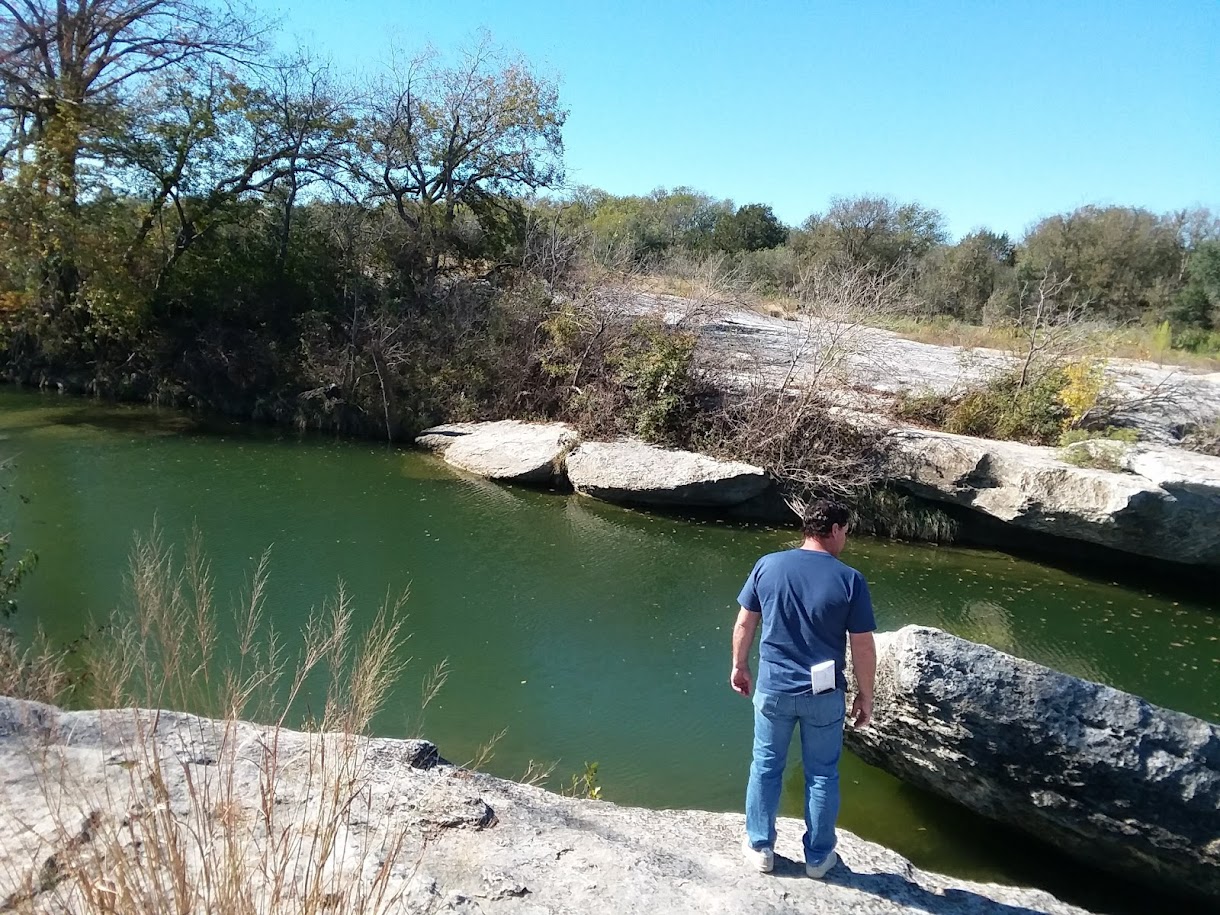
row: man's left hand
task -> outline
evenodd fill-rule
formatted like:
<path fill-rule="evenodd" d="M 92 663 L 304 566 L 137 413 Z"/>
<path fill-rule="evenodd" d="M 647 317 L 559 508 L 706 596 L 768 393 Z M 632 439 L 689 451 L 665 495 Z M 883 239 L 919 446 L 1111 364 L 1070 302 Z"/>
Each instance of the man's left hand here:
<path fill-rule="evenodd" d="M 734 667 L 731 672 L 730 679 L 730 684 L 734 691 L 746 697 L 750 696 L 752 691 L 752 676 L 748 667 Z"/>

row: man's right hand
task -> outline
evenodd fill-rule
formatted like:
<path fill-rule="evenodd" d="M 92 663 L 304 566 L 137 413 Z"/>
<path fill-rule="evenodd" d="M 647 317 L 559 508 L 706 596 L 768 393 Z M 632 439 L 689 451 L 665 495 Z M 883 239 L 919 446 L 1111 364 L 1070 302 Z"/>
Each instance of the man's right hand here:
<path fill-rule="evenodd" d="M 873 706 L 873 697 L 864 695 L 857 693 L 853 702 L 850 716 L 850 720 L 853 727 L 858 728 L 862 728 L 866 726 L 871 722 Z"/>
<path fill-rule="evenodd" d="M 752 691 L 752 676 L 748 667 L 733 667 L 731 671 L 730 680 L 730 684 L 734 691 L 746 697 L 750 696 Z"/>

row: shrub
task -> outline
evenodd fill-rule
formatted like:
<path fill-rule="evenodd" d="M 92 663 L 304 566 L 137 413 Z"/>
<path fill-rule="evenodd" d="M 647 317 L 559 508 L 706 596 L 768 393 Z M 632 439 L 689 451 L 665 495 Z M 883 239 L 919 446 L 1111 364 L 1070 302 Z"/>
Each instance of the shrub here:
<path fill-rule="evenodd" d="M 1059 393 L 1059 398 L 1067 411 L 1066 421 L 1069 427 L 1079 426 L 1097 406 L 1106 388 L 1105 364 L 1091 359 L 1083 359 L 1066 364 L 1062 369 L 1064 383 Z"/>
<path fill-rule="evenodd" d="M 1126 451 L 1124 442 L 1107 439 L 1092 439 L 1076 443 L 1063 449 L 1059 455 L 1061 460 L 1078 467 L 1095 469 L 1118 473 L 1126 471 L 1123 462 Z"/>
<path fill-rule="evenodd" d="M 1032 380 L 1022 387 L 1016 374 L 1006 374 L 968 392 L 950 407 L 943 427 L 950 432 L 987 438 L 1024 441 L 1034 444 L 1052 444 L 1058 439 L 1070 414 L 1060 398 L 1060 393 L 1068 384 L 1068 379 L 1063 369 L 1054 369 Z"/>
<path fill-rule="evenodd" d="M 629 405 L 627 419 L 632 433 L 647 441 L 665 444 L 679 442 L 687 438 L 689 421 L 695 408 L 694 397 L 698 385 L 693 368 L 697 340 L 694 334 L 670 329 L 657 323 L 643 322 L 635 326 L 625 342 L 623 350 L 616 358 L 618 382 L 626 391 Z"/>

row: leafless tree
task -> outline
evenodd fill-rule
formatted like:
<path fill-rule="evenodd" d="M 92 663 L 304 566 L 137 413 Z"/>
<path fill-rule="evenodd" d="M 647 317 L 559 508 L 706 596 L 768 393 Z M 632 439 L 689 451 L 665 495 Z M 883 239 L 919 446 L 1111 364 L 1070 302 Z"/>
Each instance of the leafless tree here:
<path fill-rule="evenodd" d="M 367 130 L 368 178 L 376 195 L 390 201 L 401 219 L 419 235 L 422 245 L 422 279 L 430 285 L 439 273 L 442 256 L 452 249 L 459 208 L 467 208 L 485 226 L 506 209 L 506 195 L 556 185 L 562 180 L 562 127 L 566 118 L 555 83 L 537 75 L 522 58 L 505 58 L 485 35 L 454 68 L 441 65 L 434 54 L 425 54 L 397 67 L 375 94 Z"/>

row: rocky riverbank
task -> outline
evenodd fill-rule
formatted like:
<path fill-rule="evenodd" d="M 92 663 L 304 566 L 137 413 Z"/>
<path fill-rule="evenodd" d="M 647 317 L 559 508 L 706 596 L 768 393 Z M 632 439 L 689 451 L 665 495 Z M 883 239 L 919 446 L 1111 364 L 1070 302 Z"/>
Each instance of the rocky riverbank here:
<path fill-rule="evenodd" d="M 745 868 L 738 851 L 744 820 L 740 814 L 645 810 L 570 798 L 450 766 L 428 742 L 312 735 L 164 712 L 72 712 L 0 697 L 0 795 L 7 815 L 0 820 L 0 903 L 40 913 L 70 909 L 93 891 L 96 912 L 137 888 L 162 895 L 168 911 L 173 888 L 180 885 L 198 911 L 216 911 L 217 893 L 237 880 L 260 911 L 296 911 L 312 891 L 319 910 L 536 913 L 801 913 L 1071 915 L 1084 912 L 1041 891 L 975 883 L 921 871 L 891 851 L 840 830 L 841 863 L 822 881 L 808 880 L 797 861 L 803 822 L 780 820 L 776 873 L 762 876 Z M 148 871 L 171 858 L 149 847 L 154 825 L 162 842 L 177 841 L 185 875 L 196 878 L 210 864 L 217 883 L 162 874 L 159 890 Z M 344 804 L 332 807 L 330 785 L 339 784 Z M 328 766 L 342 777 L 327 778 Z"/>
<path fill-rule="evenodd" d="M 1083 542 L 1121 554 L 1129 554 L 1181 565 L 1220 569 L 1220 459 L 1171 448 L 1111 443 L 1113 470 L 1070 464 L 1060 450 L 903 427 L 886 428 L 893 484 L 924 499 L 946 503 L 1024 531 Z M 450 424 L 425 431 L 416 443 L 441 454 L 454 467 L 492 479 L 566 486 L 586 496 L 629 505 L 715 509 L 779 524 L 795 521 L 772 479 L 759 467 L 636 442 L 582 442 L 577 431 L 566 425 L 507 422 Z"/>

